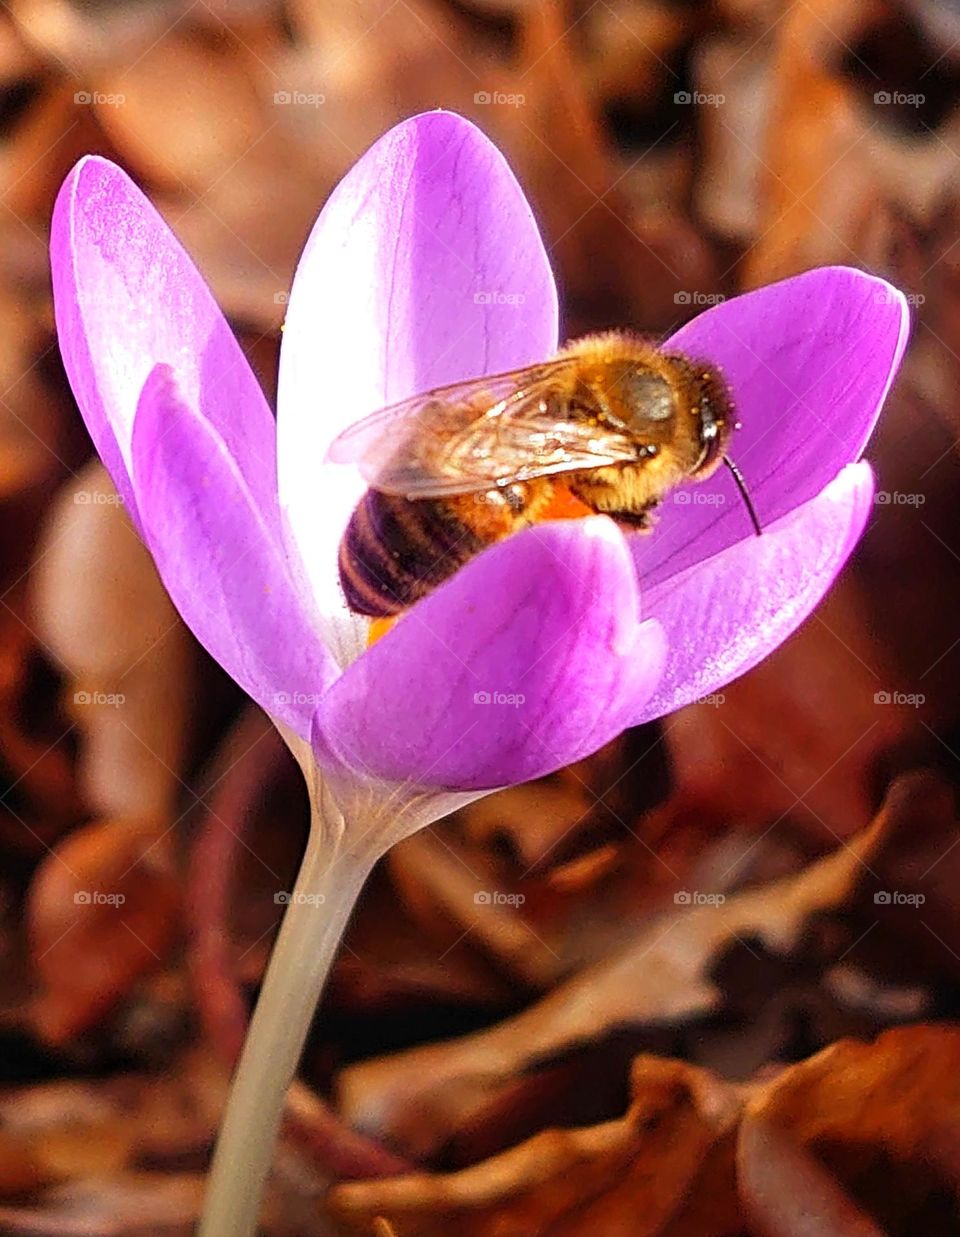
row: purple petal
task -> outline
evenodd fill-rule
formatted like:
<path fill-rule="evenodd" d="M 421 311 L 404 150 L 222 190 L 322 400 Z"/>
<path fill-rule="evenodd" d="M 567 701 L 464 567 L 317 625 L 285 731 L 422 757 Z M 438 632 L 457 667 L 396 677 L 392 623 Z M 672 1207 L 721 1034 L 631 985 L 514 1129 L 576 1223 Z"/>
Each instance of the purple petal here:
<path fill-rule="evenodd" d="M 275 425 L 259 386 L 207 286 L 190 259 L 148 200 L 120 168 L 100 157 L 86 157 L 75 166 L 60 189 L 52 220 L 51 255 L 56 319 L 60 348 L 72 389 L 98 451 L 135 519 L 143 504 L 131 493 L 131 440 L 134 415 L 144 382 L 156 363 L 167 363 L 174 369 L 186 400 L 209 420 L 234 455 L 255 498 L 265 512 L 276 511 Z"/>
<path fill-rule="evenodd" d="M 824 596 L 860 537 L 872 507 L 873 479 L 869 465 L 863 462 L 847 467 L 822 493 L 767 528 L 762 536 L 745 539 L 703 563 L 643 592 L 645 613 L 662 625 L 667 641 L 667 666 L 659 687 L 632 719 L 633 724 L 649 720 L 710 694 L 748 670 L 777 648 L 804 620 Z"/>
<path fill-rule="evenodd" d="M 314 749 L 318 756 L 386 779 L 459 789 L 487 788 L 529 780 L 584 757 L 621 732 L 643 706 L 659 680 L 665 651 L 657 623 L 638 623 L 636 581 L 623 537 L 606 518 L 541 524 L 487 550 L 417 606 L 342 675 L 322 701 L 314 723 Z"/>
<path fill-rule="evenodd" d="M 815 497 L 846 465 L 860 458 L 905 349 L 909 323 L 905 297 L 885 281 L 845 267 L 815 269 L 715 306 L 683 327 L 663 345 L 720 366 L 731 386 L 742 427 L 734 436 L 729 452 L 742 471 L 763 527 Z M 728 471 L 722 467 L 711 479 L 676 490 L 663 505 L 654 536 L 632 538 L 632 549 L 644 589 L 753 534 L 748 514 Z"/>
<path fill-rule="evenodd" d="M 346 426 L 387 404 L 444 383 L 527 365 L 556 351 L 557 303 L 553 278 L 531 210 L 502 155 L 478 129 L 458 115 L 436 112 L 413 117 L 392 129 L 363 156 L 331 195 L 312 232 L 297 269 L 284 330 L 279 387 L 279 444 L 281 500 L 289 515 L 291 533 L 323 613 L 343 614 L 336 572 L 336 546 L 365 485 L 354 469 L 323 464 L 329 443 Z"/>
<path fill-rule="evenodd" d="M 271 528 L 221 435 L 178 392 L 171 369 L 159 365 L 147 379 L 137 410 L 132 443 L 134 486 L 141 500 L 145 536 L 170 597 L 201 644 L 266 712 L 307 738 L 317 699 L 336 673 L 332 660 L 305 616 L 276 530 Z"/>

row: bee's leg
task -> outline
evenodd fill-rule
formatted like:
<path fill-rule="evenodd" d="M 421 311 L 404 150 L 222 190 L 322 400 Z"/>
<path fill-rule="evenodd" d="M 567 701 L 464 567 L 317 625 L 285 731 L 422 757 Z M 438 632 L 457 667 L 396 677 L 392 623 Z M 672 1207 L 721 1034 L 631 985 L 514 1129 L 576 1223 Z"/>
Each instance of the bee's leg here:
<path fill-rule="evenodd" d="M 612 511 L 607 513 L 614 521 L 620 527 L 625 531 L 634 532 L 651 531 L 655 523 L 656 518 L 653 510 L 656 504 L 652 504 L 639 511 Z"/>

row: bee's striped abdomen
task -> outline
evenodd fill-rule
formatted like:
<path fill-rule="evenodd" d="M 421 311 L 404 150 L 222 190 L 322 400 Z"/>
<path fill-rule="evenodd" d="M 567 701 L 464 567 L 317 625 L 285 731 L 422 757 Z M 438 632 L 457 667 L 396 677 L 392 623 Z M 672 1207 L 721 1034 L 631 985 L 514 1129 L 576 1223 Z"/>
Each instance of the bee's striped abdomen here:
<path fill-rule="evenodd" d="M 374 617 L 385 617 L 397 614 L 424 596 L 488 543 L 459 520 L 449 504 L 430 499 L 410 500 L 368 489 L 351 518 L 340 547 L 339 562 L 340 582 L 351 610 Z"/>

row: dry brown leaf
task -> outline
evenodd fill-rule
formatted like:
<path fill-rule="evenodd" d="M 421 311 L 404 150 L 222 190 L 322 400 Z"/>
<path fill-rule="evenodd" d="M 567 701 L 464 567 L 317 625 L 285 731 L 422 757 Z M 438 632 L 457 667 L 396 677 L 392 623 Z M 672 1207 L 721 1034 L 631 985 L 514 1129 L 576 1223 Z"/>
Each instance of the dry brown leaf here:
<path fill-rule="evenodd" d="M 844 1040 L 785 1072 L 747 1105 L 751 1124 L 745 1126 L 741 1144 L 742 1170 L 750 1211 L 760 1212 L 760 1205 L 749 1201 L 759 1185 L 754 1119 L 779 1132 L 812 1155 L 874 1221 L 879 1233 L 954 1233 L 960 1226 L 960 1027 L 921 1025 L 889 1030 L 871 1044 Z"/>
<path fill-rule="evenodd" d="M 0 284 L 0 336 L 6 343 L 0 351 L 0 499 L 6 502 L 48 482 L 63 469 L 61 454 L 65 451 L 62 419 L 52 394 L 35 369 L 34 360 L 44 338 L 19 297 Z M 24 536 L 18 549 L 21 554 L 28 548 L 28 536 Z M 30 524 L 36 521 L 37 511 L 30 510 Z M 4 559 L 8 559 L 12 546 L 4 550 Z"/>
<path fill-rule="evenodd" d="M 695 83 L 702 94 L 722 98 L 722 105 L 698 108 L 703 154 L 696 182 L 695 206 L 707 225 L 720 235 L 739 244 L 748 244 L 759 232 L 759 191 L 764 173 L 761 150 L 768 120 L 769 99 L 774 86 L 769 44 L 750 31 L 737 38 L 721 37 L 702 42 L 693 67 Z"/>
<path fill-rule="evenodd" d="M 64 1183 L 41 1194 L 35 1206 L 0 1206 L 0 1224 L 10 1237 L 189 1237 L 199 1217 L 205 1182 L 200 1175 L 132 1173 L 120 1176 Z"/>
<path fill-rule="evenodd" d="M 166 827 L 129 820 L 111 820 L 88 825 L 70 834 L 41 864 L 32 883 L 27 911 L 32 959 L 44 989 L 35 1002 L 33 1016 L 38 1034 L 52 1044 L 63 1044 L 95 1023 L 126 994 L 139 976 L 161 965 L 177 933 L 180 919 L 180 889 L 172 868 Z"/>
<path fill-rule="evenodd" d="M 201 195 L 235 168 L 242 165 L 267 126 L 256 89 L 228 38 L 203 42 L 187 31 L 176 30 L 126 69 L 121 61 L 97 74 L 98 93 L 123 100 L 119 103 L 97 106 L 97 116 L 111 142 L 128 154 L 134 172 L 159 189 Z M 259 156 L 253 161 L 259 174 L 263 172 Z M 165 118 L 162 130 L 156 123 L 159 114 Z"/>
<path fill-rule="evenodd" d="M 0 1094 L 0 1143 L 28 1151 L 39 1180 L 48 1181 L 109 1176 L 134 1163 L 175 1166 L 206 1150 L 216 1128 L 226 1095 L 227 1070 L 202 1049 L 188 1051 L 161 1075 L 122 1075 L 94 1081 L 66 1080 L 21 1087 Z"/>
<path fill-rule="evenodd" d="M 509 1007 L 515 998 L 512 984 L 472 947 L 445 953 L 437 948 L 436 926 L 424 929 L 423 920 L 413 918 L 405 905 L 399 906 L 387 882 L 374 877 L 364 892 L 331 981 L 329 998 L 339 1011 L 385 1015 L 402 1009 L 419 1010 L 432 1003 L 490 1009 Z M 431 925 L 436 925 L 437 904 L 430 905 Z M 383 932 L 384 923 L 390 923 L 390 932 Z"/>
<path fill-rule="evenodd" d="M 828 1233 L 833 1237 L 884 1237 L 884 1233 L 850 1199 L 836 1180 L 812 1155 L 771 1124 L 753 1116 L 747 1116 L 741 1123 L 738 1140 L 738 1186 L 753 1237 L 814 1237 Z"/>
<path fill-rule="evenodd" d="M 76 780 L 70 753 L 60 744 L 68 728 L 63 718 L 44 708 L 42 729 L 35 726 L 36 703 L 32 696 L 36 687 L 33 674 L 38 665 L 34 636 L 23 613 L 22 598 L 9 596 L 0 610 L 0 755 L 11 779 L 0 816 L 0 831 L 5 845 L 15 852 L 40 855 L 59 834 L 79 817 Z"/>
<path fill-rule="evenodd" d="M 758 240 L 747 257 L 747 286 L 759 285 L 814 265 L 839 261 L 858 264 L 861 236 L 881 202 L 890 203 L 915 222 L 929 225 L 943 198 L 956 196 L 960 174 L 954 151 L 960 126 L 960 111 L 955 111 L 934 131 L 915 133 L 908 142 L 891 123 L 893 106 L 874 105 L 871 96 L 888 85 L 874 73 L 860 93 L 840 69 L 844 59 L 871 30 L 893 22 L 890 37 L 903 39 L 905 30 L 887 5 L 851 0 L 818 0 L 814 3 L 791 6 L 777 30 L 774 88 L 765 141 L 759 151 L 765 170 Z"/>
<path fill-rule="evenodd" d="M 494 109 L 495 134 L 525 173 L 525 187 L 537 209 L 560 271 L 566 317 L 565 330 L 570 336 L 601 327 L 630 325 L 649 331 L 666 331 L 678 319 L 676 293 L 717 290 L 717 268 L 709 251 L 685 215 L 682 201 L 660 201 L 646 211 L 636 209 L 637 195 L 626 192 L 626 169 L 619 167 L 573 47 L 574 35 L 562 5 L 553 1 L 527 8 L 523 24 L 517 73 L 504 74 L 493 84 L 504 93 L 521 96 L 522 106 Z M 611 22 L 620 22 L 622 44 L 635 54 L 636 38 L 621 16 L 608 10 Z M 646 164 L 645 158 L 634 158 L 627 165 Z"/>
<path fill-rule="evenodd" d="M 54 1177 L 29 1141 L 0 1127 L 0 1196 L 14 1196 L 32 1191 L 50 1182 Z"/>
<path fill-rule="evenodd" d="M 849 576 L 836 587 L 810 620 L 759 667 L 713 696 L 713 702 L 682 709 L 664 723 L 676 787 L 666 810 L 668 816 L 697 818 L 704 826 L 722 827 L 730 820 L 765 832 L 780 822 L 801 825 L 826 844 L 857 831 L 869 821 L 875 797 L 874 770 L 880 755 L 922 728 L 916 707 L 877 704 L 876 693 L 908 689 L 890 665 L 887 651 L 872 638 L 861 593 Z"/>
<path fill-rule="evenodd" d="M 113 1174 L 128 1163 L 134 1150 L 135 1130 L 123 1111 L 100 1087 L 81 1082 L 65 1081 L 18 1090 L 0 1099 L 0 1134 L 8 1145 L 19 1146 L 30 1158 L 39 1184 L 79 1177 Z"/>
<path fill-rule="evenodd" d="M 868 830 L 797 874 L 686 910 L 662 914 L 635 932 L 630 944 L 560 985 L 545 998 L 518 1015 L 467 1037 L 360 1063 L 344 1070 L 337 1081 L 342 1110 L 351 1123 L 418 1156 L 435 1154 L 455 1130 L 501 1104 L 524 1077 L 531 1076 L 548 1063 L 623 1028 L 679 1027 L 720 1012 L 727 996 L 718 968 L 722 957 L 739 948 L 759 963 L 758 949 L 771 958 L 787 958 L 805 948 L 809 964 L 821 972 L 839 958 L 849 965 L 871 961 L 871 935 L 891 966 L 905 919 L 911 921 L 908 952 L 917 959 L 916 936 L 929 936 L 926 953 L 935 974 L 944 971 L 942 952 L 919 914 L 913 893 L 925 889 L 932 915 L 944 902 L 943 890 L 951 885 L 951 863 L 936 877 L 931 856 L 950 851 L 957 832 L 950 796 L 933 777 L 919 775 L 897 781 L 882 811 Z M 949 921 L 940 919 L 937 926 L 949 936 Z"/>
<path fill-rule="evenodd" d="M 645 802 L 654 803 L 667 786 L 663 762 L 648 760 L 659 744 L 636 731 L 609 744 L 592 757 L 548 777 L 485 797 L 435 828 L 425 830 L 395 847 L 388 857 L 392 877 L 405 904 L 441 954 L 467 966 L 480 950 L 498 970 L 525 985 L 541 988 L 574 969 L 602 957 L 631 933 L 637 921 L 650 915 L 676 887 L 677 872 L 643 843 L 643 823 L 636 820 Z"/>
<path fill-rule="evenodd" d="M 154 0 L 131 9 L 126 6 L 73 4 L 68 0 L 15 0 L 9 7 L 21 37 L 49 64 L 81 81 L 86 74 L 109 61 L 129 63 L 167 32 L 188 5 L 186 0 Z"/>
<path fill-rule="evenodd" d="M 731 1163 L 733 1132 L 739 1108 L 738 1094 L 713 1076 L 677 1061 L 640 1056 L 631 1071 L 630 1105 L 624 1117 L 590 1128 L 546 1131 L 508 1152 L 457 1173 L 446 1175 L 413 1174 L 383 1181 L 335 1186 L 328 1199 L 334 1214 L 349 1221 L 355 1231 L 369 1232 L 375 1216 L 385 1216 L 400 1237 L 444 1237 L 455 1231 L 466 1237 L 527 1237 L 548 1232 L 554 1237 L 592 1237 L 600 1232 L 611 1237 L 705 1237 L 704 1213 L 694 1201 L 701 1190 L 710 1197 L 710 1233 L 734 1232 L 736 1207 Z"/>
<path fill-rule="evenodd" d="M 35 625 L 46 646 L 68 673 L 67 705 L 83 738 L 78 771 L 86 806 L 98 814 L 150 819 L 170 817 L 182 786 L 177 772 L 183 757 L 189 696 L 186 688 L 192 657 L 187 634 L 161 583 L 148 551 L 135 533 L 103 466 L 94 460 L 59 492 L 38 550 L 32 579 Z"/>
<path fill-rule="evenodd" d="M 396 849 L 402 853 L 391 857 L 391 868 L 397 877 L 408 902 L 422 908 L 428 902 L 430 917 L 442 916 L 447 920 L 451 946 L 466 932 L 470 933 L 472 944 L 486 951 L 522 981 L 542 988 L 562 970 L 562 959 L 543 941 L 529 924 L 513 899 L 526 897 L 510 888 L 485 888 L 495 883 L 464 864 L 463 859 L 435 833 L 425 830 L 407 839 Z"/>
<path fill-rule="evenodd" d="M 351 1123 L 394 1142 L 415 1156 L 430 1154 L 462 1123 L 473 1119 L 519 1074 L 620 1026 L 679 1025 L 718 1009 L 723 995 L 710 975 L 718 956 L 738 941 L 754 939 L 774 954 L 785 954 L 797 946 L 812 917 L 836 910 L 848 901 L 865 855 L 883 825 L 880 821 L 869 832 L 795 876 L 732 896 L 724 903 L 661 915 L 639 930 L 631 944 L 559 986 L 534 1006 L 494 1027 L 465 1038 L 362 1063 L 344 1070 L 337 1085 L 343 1111 Z"/>

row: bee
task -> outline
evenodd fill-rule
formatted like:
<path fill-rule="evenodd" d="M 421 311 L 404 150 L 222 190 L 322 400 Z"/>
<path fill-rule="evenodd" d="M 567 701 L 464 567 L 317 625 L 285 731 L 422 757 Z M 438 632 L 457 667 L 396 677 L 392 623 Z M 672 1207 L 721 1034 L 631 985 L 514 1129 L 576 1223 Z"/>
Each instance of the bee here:
<path fill-rule="evenodd" d="M 379 618 L 397 615 L 421 599 L 482 549 L 539 521 L 602 513 L 630 532 L 651 530 L 656 507 L 679 482 L 708 478 L 723 462 L 731 469 L 758 535 L 761 529 L 740 473 L 725 453 L 737 424 L 729 391 L 718 369 L 620 331 L 573 340 L 552 359 L 526 368 L 442 387 L 400 402 L 358 422 L 334 440 L 327 457 L 334 462 L 357 464 L 369 487 L 352 515 L 339 549 L 339 575 L 347 603 L 358 614 Z"/>

